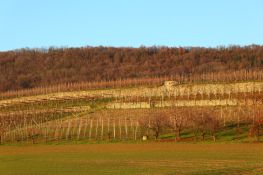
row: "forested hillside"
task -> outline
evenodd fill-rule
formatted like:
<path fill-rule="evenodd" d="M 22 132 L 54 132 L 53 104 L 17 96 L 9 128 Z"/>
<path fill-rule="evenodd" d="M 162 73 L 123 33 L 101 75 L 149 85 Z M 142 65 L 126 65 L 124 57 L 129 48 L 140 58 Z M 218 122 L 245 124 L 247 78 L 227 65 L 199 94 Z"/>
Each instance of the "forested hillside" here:
<path fill-rule="evenodd" d="M 198 74 L 212 72 L 217 72 L 229 70 L 254 69 L 263 69 L 263 46 L 258 46 L 254 45 L 252 46 L 241 47 L 237 46 L 212 48 L 179 48 L 157 47 L 123 48 L 101 47 L 65 48 L 33 49 L 23 49 L 5 52 L 0 52 L 0 91 L 3 91 L 51 85 L 62 83 L 89 81 L 114 80 L 118 79 L 162 76 L 166 76 L 182 74 Z"/>

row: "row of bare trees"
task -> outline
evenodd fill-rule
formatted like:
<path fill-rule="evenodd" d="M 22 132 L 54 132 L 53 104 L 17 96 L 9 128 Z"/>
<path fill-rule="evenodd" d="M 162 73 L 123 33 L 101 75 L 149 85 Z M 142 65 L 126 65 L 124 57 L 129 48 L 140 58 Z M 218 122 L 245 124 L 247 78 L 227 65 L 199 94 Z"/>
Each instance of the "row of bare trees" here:
<path fill-rule="evenodd" d="M 212 112 L 208 110 L 203 110 L 200 112 L 194 114 L 190 111 L 185 110 L 181 110 L 177 111 L 175 108 L 175 110 L 167 111 L 156 111 L 148 116 L 146 116 L 140 119 L 139 120 L 140 125 L 146 133 L 148 137 L 150 129 L 152 131 L 155 138 L 156 139 L 158 139 L 163 130 L 168 129 L 174 133 L 175 137 L 175 141 L 180 141 L 181 139 L 181 134 L 183 130 L 187 129 L 192 128 L 192 132 L 194 133 L 196 139 L 198 138 L 198 134 L 202 135 L 202 140 L 204 140 L 206 134 L 210 133 L 213 138 L 214 141 L 216 141 L 216 133 L 219 129 L 220 127 L 220 123 L 213 112 Z"/>
<path fill-rule="evenodd" d="M 244 127 L 249 129 L 247 135 L 251 137 L 255 137 L 258 141 L 263 131 L 263 116 L 262 109 L 260 106 L 255 113 L 255 109 L 250 109 L 246 112 L 242 111 L 242 113 L 238 107 L 236 110 L 232 109 L 231 115 L 228 115 L 228 121 L 226 124 L 226 119 L 222 111 L 211 108 L 204 108 L 200 109 L 190 108 L 186 108 L 166 110 L 162 110 L 153 112 L 139 119 L 140 126 L 143 128 L 143 132 L 149 137 L 150 130 L 157 140 L 164 130 L 169 130 L 174 133 L 175 141 L 180 141 L 182 131 L 186 131 L 192 133 L 196 141 L 201 136 L 201 140 L 205 140 L 205 135 L 210 135 L 213 140 L 216 141 L 218 132 L 226 130 L 228 126 L 229 127 L 236 130 L 236 136 L 237 138 L 242 131 L 240 125 L 242 124 L 246 126 Z"/>

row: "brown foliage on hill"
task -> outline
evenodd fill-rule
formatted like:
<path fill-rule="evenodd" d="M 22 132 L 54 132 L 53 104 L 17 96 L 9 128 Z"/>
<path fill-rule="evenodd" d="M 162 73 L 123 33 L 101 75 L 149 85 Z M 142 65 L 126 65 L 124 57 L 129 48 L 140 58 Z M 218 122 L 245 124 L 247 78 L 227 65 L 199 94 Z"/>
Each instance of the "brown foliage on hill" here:
<path fill-rule="evenodd" d="M 40 50 L 41 49 L 23 49 L 14 51 L 0 52 L 0 91 L 12 90 L 66 83 L 90 81 L 104 81 L 131 78 L 138 78 L 181 75 L 197 74 L 213 72 L 223 72 L 227 70 L 254 69 L 263 69 L 263 46 L 254 46 L 241 47 L 237 46 L 214 48 L 177 48 L 159 47 L 123 48 L 101 47 L 65 48 L 52 48 Z"/>

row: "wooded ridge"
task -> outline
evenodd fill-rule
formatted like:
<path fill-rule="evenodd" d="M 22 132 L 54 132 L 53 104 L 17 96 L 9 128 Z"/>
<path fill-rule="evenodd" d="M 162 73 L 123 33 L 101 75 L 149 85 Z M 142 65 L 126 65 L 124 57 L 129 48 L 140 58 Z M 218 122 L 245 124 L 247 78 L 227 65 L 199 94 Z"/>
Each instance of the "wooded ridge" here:
<path fill-rule="evenodd" d="M 138 78 L 198 74 L 214 72 L 221 72 L 239 70 L 259 70 L 263 68 L 263 46 L 252 45 L 243 47 L 236 46 L 212 48 L 191 47 L 187 48 L 153 47 L 127 48 L 99 47 L 65 48 L 33 49 L 23 49 L 11 51 L 0 52 L 0 91 L 4 91 L 21 89 L 75 82 L 108 81 L 131 78 Z"/>

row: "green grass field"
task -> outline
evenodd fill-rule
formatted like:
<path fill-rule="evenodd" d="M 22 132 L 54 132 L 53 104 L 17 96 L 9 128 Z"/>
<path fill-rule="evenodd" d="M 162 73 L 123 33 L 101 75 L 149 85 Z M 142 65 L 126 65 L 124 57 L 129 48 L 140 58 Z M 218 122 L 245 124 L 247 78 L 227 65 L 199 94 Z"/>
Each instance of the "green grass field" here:
<path fill-rule="evenodd" d="M 79 175 L 83 174 L 92 175 L 99 175 L 103 174 L 110 175 L 131 175 L 135 174 L 142 175 L 164 175 L 187 174 L 243 174 L 263 174 L 263 143 L 169 143 L 150 142 L 148 143 L 116 143 L 61 145 L 39 145 L 7 146 L 0 146 L 0 174 L 9 175 L 45 175 L 49 174 L 64 175 L 74 174 Z"/>

